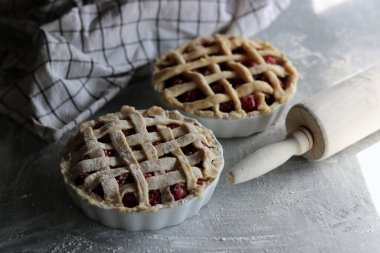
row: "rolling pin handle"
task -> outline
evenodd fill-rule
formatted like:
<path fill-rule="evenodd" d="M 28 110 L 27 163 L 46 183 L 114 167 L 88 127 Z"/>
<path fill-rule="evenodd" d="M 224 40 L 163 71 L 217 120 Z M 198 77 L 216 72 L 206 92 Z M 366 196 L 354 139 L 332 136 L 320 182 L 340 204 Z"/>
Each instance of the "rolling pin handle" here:
<path fill-rule="evenodd" d="M 310 150 L 313 145 L 313 139 L 311 134 L 305 127 L 301 127 L 289 134 L 286 139 L 276 143 L 271 144 L 260 149 L 250 155 L 239 163 L 227 173 L 227 178 L 230 183 L 235 184 L 241 183 L 260 176 L 276 168 L 286 162 L 290 158 L 295 155 L 301 155 Z"/>

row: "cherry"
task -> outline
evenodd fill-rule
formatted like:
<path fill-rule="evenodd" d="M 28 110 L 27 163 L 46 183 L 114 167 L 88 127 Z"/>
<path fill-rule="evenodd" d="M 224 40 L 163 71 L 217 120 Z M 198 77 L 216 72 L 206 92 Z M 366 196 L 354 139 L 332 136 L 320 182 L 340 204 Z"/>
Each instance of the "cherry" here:
<path fill-rule="evenodd" d="M 133 183 L 134 181 L 133 177 L 130 173 L 126 172 L 116 177 L 115 178 L 120 185 L 123 184 L 129 183 Z"/>
<path fill-rule="evenodd" d="M 202 44 L 204 47 L 209 47 L 214 45 L 216 43 L 214 41 L 208 40 L 204 40 L 203 39 Z"/>
<path fill-rule="evenodd" d="M 181 148 L 184 154 L 188 156 L 193 154 L 198 151 L 197 150 L 194 146 L 195 145 L 190 144 L 186 146 Z"/>
<path fill-rule="evenodd" d="M 183 94 L 179 96 L 178 95 L 178 100 L 183 103 L 187 102 L 191 102 L 205 98 L 205 96 L 201 90 L 197 89 L 195 90 L 193 90 L 186 92 Z"/>
<path fill-rule="evenodd" d="M 123 132 L 125 136 L 129 136 L 135 134 L 136 134 L 136 130 L 133 128 L 129 128 L 131 129 L 125 129 L 121 131 Z"/>
<path fill-rule="evenodd" d="M 243 62 L 242 63 L 242 64 L 249 68 L 254 67 L 256 64 L 257 63 L 252 60 L 247 60 Z"/>
<path fill-rule="evenodd" d="M 179 127 L 179 125 L 175 123 L 169 123 L 167 126 L 168 128 L 173 129 Z"/>
<path fill-rule="evenodd" d="M 182 199 L 188 195 L 187 189 L 183 183 L 178 183 L 175 185 L 170 187 L 171 192 L 175 200 L 177 200 Z"/>
<path fill-rule="evenodd" d="M 159 190 L 150 190 L 149 193 L 149 203 L 153 206 L 157 204 L 161 204 L 161 195 Z"/>
<path fill-rule="evenodd" d="M 259 80 L 264 81 L 266 78 L 264 74 L 260 74 L 256 75 L 253 75 L 253 77 L 255 80 Z"/>
<path fill-rule="evenodd" d="M 165 83 L 165 87 L 168 88 L 172 87 L 173 86 L 182 84 L 190 80 L 185 76 L 181 74 L 180 74 L 166 80 Z"/>
<path fill-rule="evenodd" d="M 212 73 L 208 68 L 204 67 L 204 68 L 195 69 L 192 71 L 203 74 L 205 76 L 212 74 Z"/>
<path fill-rule="evenodd" d="M 229 112 L 233 111 L 235 109 L 233 101 L 230 101 L 226 102 L 219 104 L 219 107 L 220 111 L 228 113 Z"/>
<path fill-rule="evenodd" d="M 222 72 L 223 71 L 231 71 L 231 69 L 229 65 L 225 62 L 224 62 L 219 65 Z"/>
<path fill-rule="evenodd" d="M 245 83 L 244 80 L 243 80 L 239 78 L 235 78 L 233 79 L 229 79 L 229 81 L 235 89 L 237 88 Z"/>
<path fill-rule="evenodd" d="M 122 203 L 123 201 L 124 206 L 131 208 L 136 206 L 138 205 L 136 197 L 134 194 L 135 193 L 130 192 L 125 194 L 124 195 L 122 199 Z"/>
<path fill-rule="evenodd" d="M 154 176 L 153 175 L 153 173 L 149 172 L 151 173 L 144 173 L 144 177 L 147 178 Z"/>
<path fill-rule="evenodd" d="M 265 94 L 265 100 L 268 106 L 272 105 L 274 103 L 274 99 L 273 95 L 269 94 Z"/>
<path fill-rule="evenodd" d="M 218 83 L 213 83 L 211 84 L 210 85 L 210 86 L 214 93 L 224 93 L 224 89 L 223 85 L 222 85 Z"/>
<path fill-rule="evenodd" d="M 245 54 L 245 50 L 241 47 L 239 47 L 235 49 L 231 52 L 234 54 Z"/>
<path fill-rule="evenodd" d="M 254 96 L 252 95 L 248 95 L 240 98 L 242 109 L 247 112 L 250 112 L 255 110 L 256 109 L 256 105 Z"/>
<path fill-rule="evenodd" d="M 271 56 L 264 56 L 264 59 L 266 63 L 271 64 L 277 64 L 277 61 L 275 57 Z"/>
<path fill-rule="evenodd" d="M 116 155 L 116 151 L 114 150 L 103 150 L 105 156 L 108 157 L 114 157 Z"/>
<path fill-rule="evenodd" d="M 286 89 L 286 85 L 288 82 L 287 83 L 288 77 L 283 77 L 285 78 L 279 78 L 280 82 L 280 85 L 282 89 Z"/>

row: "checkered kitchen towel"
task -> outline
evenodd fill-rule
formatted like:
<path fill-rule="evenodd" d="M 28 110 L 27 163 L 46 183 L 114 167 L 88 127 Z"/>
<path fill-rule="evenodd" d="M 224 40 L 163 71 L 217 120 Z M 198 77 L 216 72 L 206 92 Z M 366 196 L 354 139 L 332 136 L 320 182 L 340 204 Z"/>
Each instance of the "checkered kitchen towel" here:
<path fill-rule="evenodd" d="M 109 1 L 73 0 L 11 0 L 0 2 L 0 111 L 8 115 L 47 141 L 57 140 L 64 133 L 89 117 L 117 94 L 130 81 L 135 69 L 148 63 L 158 55 L 189 39 L 218 32 L 251 36 L 271 23 L 288 5 L 291 0 L 174 0 L 170 1 L 160 0 L 148 0 L 144 1 L 128 0 Z"/>

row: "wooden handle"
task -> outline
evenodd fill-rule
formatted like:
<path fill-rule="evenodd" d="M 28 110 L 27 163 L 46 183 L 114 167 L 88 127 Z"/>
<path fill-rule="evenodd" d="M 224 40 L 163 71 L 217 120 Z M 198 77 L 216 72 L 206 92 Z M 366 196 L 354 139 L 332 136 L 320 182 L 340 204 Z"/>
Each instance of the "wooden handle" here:
<path fill-rule="evenodd" d="M 264 147 L 256 151 L 240 162 L 226 175 L 230 183 L 235 184 L 244 182 L 260 176 L 272 170 L 286 162 L 291 157 L 295 155 L 300 155 L 311 149 L 313 145 L 311 134 L 305 128 L 301 128 L 290 134 L 290 135 L 284 140 Z"/>
<path fill-rule="evenodd" d="M 380 64 L 372 68 L 317 94 L 301 103 L 294 106 L 289 112 L 286 119 L 286 127 L 289 134 L 288 138 L 282 141 L 263 148 L 257 151 L 236 165 L 227 175 L 228 180 L 234 184 L 240 183 L 255 178 L 268 172 L 287 161 L 292 155 L 302 155 L 311 160 L 319 160 L 327 158 L 354 143 L 380 129 Z"/>

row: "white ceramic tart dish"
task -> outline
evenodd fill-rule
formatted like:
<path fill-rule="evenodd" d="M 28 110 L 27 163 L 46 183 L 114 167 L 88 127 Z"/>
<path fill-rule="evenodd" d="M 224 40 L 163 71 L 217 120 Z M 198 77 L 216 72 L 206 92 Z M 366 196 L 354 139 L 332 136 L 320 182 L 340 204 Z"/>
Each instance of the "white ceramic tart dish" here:
<path fill-rule="evenodd" d="M 108 226 L 132 231 L 145 230 L 154 230 L 177 224 L 197 213 L 210 199 L 217 183 L 224 164 L 222 148 L 211 131 L 202 126 L 197 120 L 183 116 L 177 111 L 167 111 L 155 106 L 145 110 L 137 110 L 133 107 L 123 106 L 120 112 L 107 114 L 96 119 L 81 124 L 78 131 L 67 143 L 63 149 L 60 170 L 69 193 L 73 200 L 84 212 L 87 216 Z"/>
<path fill-rule="evenodd" d="M 160 95 L 163 101 L 171 107 L 180 110 L 186 114 L 196 118 L 206 126 L 211 129 L 217 137 L 231 137 L 246 136 L 263 130 L 275 122 L 283 110 L 283 105 L 287 103 L 295 92 L 298 75 L 291 62 L 286 58 L 285 54 L 266 42 L 253 40 L 238 36 L 217 34 L 209 37 L 199 38 L 184 44 L 177 49 L 169 51 L 156 60 L 153 76 L 153 87 Z"/>

